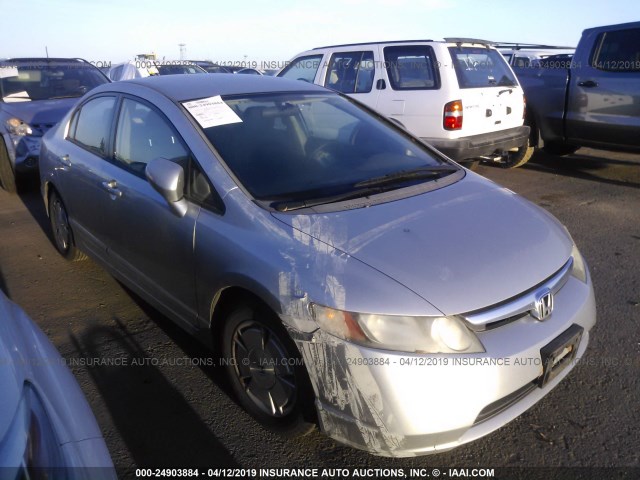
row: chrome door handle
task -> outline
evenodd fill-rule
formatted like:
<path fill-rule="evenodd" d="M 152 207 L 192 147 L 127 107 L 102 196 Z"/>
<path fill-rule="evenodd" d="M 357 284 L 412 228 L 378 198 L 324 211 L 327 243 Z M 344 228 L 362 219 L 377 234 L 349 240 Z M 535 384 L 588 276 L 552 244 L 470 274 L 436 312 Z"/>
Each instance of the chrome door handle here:
<path fill-rule="evenodd" d="M 66 154 L 59 157 L 60 164 L 61 163 L 66 166 L 70 167 L 71 165 L 71 163 L 70 158 L 68 154 Z"/>
<path fill-rule="evenodd" d="M 105 189 L 112 197 L 113 199 L 118 198 L 122 196 L 122 191 L 120 191 L 117 187 L 117 182 L 114 180 L 110 180 L 112 181 L 108 181 L 102 182 L 102 185 Z"/>

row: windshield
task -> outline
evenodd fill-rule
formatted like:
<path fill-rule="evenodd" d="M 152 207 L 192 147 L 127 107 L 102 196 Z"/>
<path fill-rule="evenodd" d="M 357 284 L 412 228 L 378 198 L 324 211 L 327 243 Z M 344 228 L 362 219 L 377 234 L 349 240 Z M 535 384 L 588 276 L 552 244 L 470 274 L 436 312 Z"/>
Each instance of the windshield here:
<path fill-rule="evenodd" d="M 379 191 L 394 189 L 426 181 L 450 174 L 458 169 L 434 154 L 416 140 L 393 128 L 345 98 L 334 94 L 285 93 L 222 98 L 241 121 L 203 129 L 207 137 L 242 184 L 255 199 L 277 201 L 315 199 L 348 195 L 361 196 L 371 194 L 372 184 Z M 424 174 L 424 170 L 432 167 L 438 174 Z M 396 175 L 407 171 L 407 178 Z"/>
<path fill-rule="evenodd" d="M 496 86 L 506 86 L 513 87 L 518 85 L 515 76 L 509 68 L 503 56 L 496 50 L 483 47 L 449 47 L 450 52 L 460 88 L 478 88 Z"/>
<path fill-rule="evenodd" d="M 96 68 L 90 64 L 79 62 L 68 62 L 43 60 L 30 62 L 21 61 L 17 62 L 8 61 L 0 63 L 0 93 L 3 102 L 18 102 L 78 97 L 101 84 L 108 83 L 108 79 Z"/>

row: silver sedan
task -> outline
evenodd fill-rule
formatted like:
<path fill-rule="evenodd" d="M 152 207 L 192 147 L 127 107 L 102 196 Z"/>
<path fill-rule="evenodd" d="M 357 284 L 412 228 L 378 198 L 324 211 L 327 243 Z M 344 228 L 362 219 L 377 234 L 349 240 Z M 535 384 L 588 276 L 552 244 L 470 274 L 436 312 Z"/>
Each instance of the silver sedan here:
<path fill-rule="evenodd" d="M 508 190 L 460 167 L 392 122 L 344 96 L 304 82 L 257 76 L 191 76 L 154 77 L 105 85 L 91 92 L 44 138 L 40 166 L 43 196 L 50 216 L 56 247 L 69 260 L 91 257 L 180 326 L 217 348 L 240 404 L 264 425 L 290 434 L 304 432 L 313 421 L 333 439 L 380 455 L 411 456 L 452 448 L 494 431 L 536 403 L 565 377 L 585 351 L 595 319 L 595 300 L 587 266 L 566 229 L 548 213 Z"/>

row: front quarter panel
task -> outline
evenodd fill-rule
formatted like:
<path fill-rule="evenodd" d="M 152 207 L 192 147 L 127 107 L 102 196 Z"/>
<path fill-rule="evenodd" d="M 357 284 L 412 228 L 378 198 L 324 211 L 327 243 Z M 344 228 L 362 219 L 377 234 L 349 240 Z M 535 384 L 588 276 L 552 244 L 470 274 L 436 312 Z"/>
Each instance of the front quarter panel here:
<path fill-rule="evenodd" d="M 238 188 L 225 197 L 226 213 L 222 216 L 203 210 L 196 229 L 196 275 L 201 316 L 206 324 L 211 318 L 211 311 L 220 292 L 229 287 L 240 287 L 258 296 L 278 314 L 286 324 L 302 332 L 311 332 L 318 328 L 310 314 L 309 305 L 314 302 L 331 307 L 351 311 L 390 314 L 419 315 L 440 315 L 441 313 L 424 300 L 397 282 L 350 256 L 274 218 L 270 213 L 251 202 Z"/>

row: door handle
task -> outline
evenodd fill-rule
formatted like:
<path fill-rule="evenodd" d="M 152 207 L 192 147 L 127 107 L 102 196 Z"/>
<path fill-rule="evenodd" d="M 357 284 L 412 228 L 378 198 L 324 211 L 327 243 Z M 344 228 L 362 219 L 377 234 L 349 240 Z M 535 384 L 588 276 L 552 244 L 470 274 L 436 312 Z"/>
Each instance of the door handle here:
<path fill-rule="evenodd" d="M 376 83 L 376 89 L 378 90 L 382 90 L 386 88 L 386 83 L 384 79 L 378 79 L 378 81 Z"/>
<path fill-rule="evenodd" d="M 118 198 L 122 196 L 122 191 L 120 191 L 117 187 L 117 182 L 114 180 L 110 180 L 112 181 L 108 181 L 102 182 L 102 185 L 107 192 L 111 195 L 112 199 L 114 199 Z"/>
<path fill-rule="evenodd" d="M 589 88 L 597 87 L 598 85 L 598 83 L 592 80 L 586 80 L 588 81 L 583 81 L 578 83 L 578 86 Z"/>
<path fill-rule="evenodd" d="M 61 163 L 66 166 L 70 168 L 71 164 L 70 158 L 68 154 L 66 154 L 59 157 L 60 164 Z"/>

